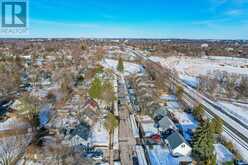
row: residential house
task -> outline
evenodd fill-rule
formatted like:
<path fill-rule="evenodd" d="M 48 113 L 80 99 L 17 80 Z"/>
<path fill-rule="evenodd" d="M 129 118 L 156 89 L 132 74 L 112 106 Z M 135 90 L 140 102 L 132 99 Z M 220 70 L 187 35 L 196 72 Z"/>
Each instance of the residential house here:
<path fill-rule="evenodd" d="M 167 137 L 168 146 L 172 155 L 175 156 L 189 156 L 191 153 L 192 149 L 187 143 L 184 139 L 181 134 L 180 134 L 176 131 L 172 133 L 172 134 Z"/>
<path fill-rule="evenodd" d="M 96 101 L 89 97 L 86 100 L 86 101 L 81 112 L 80 111 L 80 115 L 85 121 L 86 122 L 90 125 L 93 125 L 97 120 L 100 115 L 100 113 L 98 105 Z"/>
<path fill-rule="evenodd" d="M 144 137 L 152 137 L 150 136 L 158 134 L 158 130 L 155 126 L 155 124 L 152 118 L 148 116 L 139 116 L 140 126 L 141 132 L 143 133 Z"/>
<path fill-rule="evenodd" d="M 87 141 L 78 135 L 76 135 L 72 137 L 68 142 L 69 145 L 72 146 L 85 145 L 85 146 L 89 143 Z"/>
<path fill-rule="evenodd" d="M 159 131 L 164 132 L 170 129 L 176 130 L 176 127 L 174 123 L 170 120 L 168 116 L 164 116 L 161 120 L 158 121 L 158 125 Z"/>

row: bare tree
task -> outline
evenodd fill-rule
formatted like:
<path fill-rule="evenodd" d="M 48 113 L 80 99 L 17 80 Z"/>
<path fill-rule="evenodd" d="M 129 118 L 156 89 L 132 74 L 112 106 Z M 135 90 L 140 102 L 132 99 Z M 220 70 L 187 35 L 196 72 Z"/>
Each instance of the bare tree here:
<path fill-rule="evenodd" d="M 19 157 L 19 155 L 23 153 L 28 144 L 29 139 L 30 139 L 29 135 L 17 135 L 15 136 L 8 137 L 4 138 L 1 138 L 0 143 L 1 143 L 0 148 L 0 164 L 3 165 L 9 165 L 14 164 L 18 161 Z"/>

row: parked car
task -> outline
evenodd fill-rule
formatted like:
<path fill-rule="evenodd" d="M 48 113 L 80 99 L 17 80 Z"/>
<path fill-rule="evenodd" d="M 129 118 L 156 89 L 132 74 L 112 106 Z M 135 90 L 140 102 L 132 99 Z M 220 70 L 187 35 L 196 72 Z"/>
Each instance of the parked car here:
<path fill-rule="evenodd" d="M 248 165 L 248 163 L 247 163 L 242 160 L 235 160 L 234 164 L 237 165 Z"/>

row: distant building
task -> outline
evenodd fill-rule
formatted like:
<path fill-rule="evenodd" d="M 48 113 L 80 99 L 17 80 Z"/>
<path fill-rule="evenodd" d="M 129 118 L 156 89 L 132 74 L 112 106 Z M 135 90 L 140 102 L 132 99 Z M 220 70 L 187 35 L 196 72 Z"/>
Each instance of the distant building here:
<path fill-rule="evenodd" d="M 187 156 L 191 154 L 192 149 L 187 143 L 182 136 L 183 135 L 180 135 L 177 131 L 175 132 L 174 132 L 169 136 L 167 138 L 168 145 L 171 153 L 173 156 Z"/>

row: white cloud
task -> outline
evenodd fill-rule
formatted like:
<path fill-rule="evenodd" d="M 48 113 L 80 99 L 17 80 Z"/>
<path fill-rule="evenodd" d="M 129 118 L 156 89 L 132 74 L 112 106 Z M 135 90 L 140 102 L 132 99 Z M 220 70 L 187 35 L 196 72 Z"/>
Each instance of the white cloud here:
<path fill-rule="evenodd" d="M 239 9 L 231 9 L 233 10 L 228 10 L 225 14 L 229 16 L 238 16 L 243 14 L 245 12 L 243 10 Z"/>

